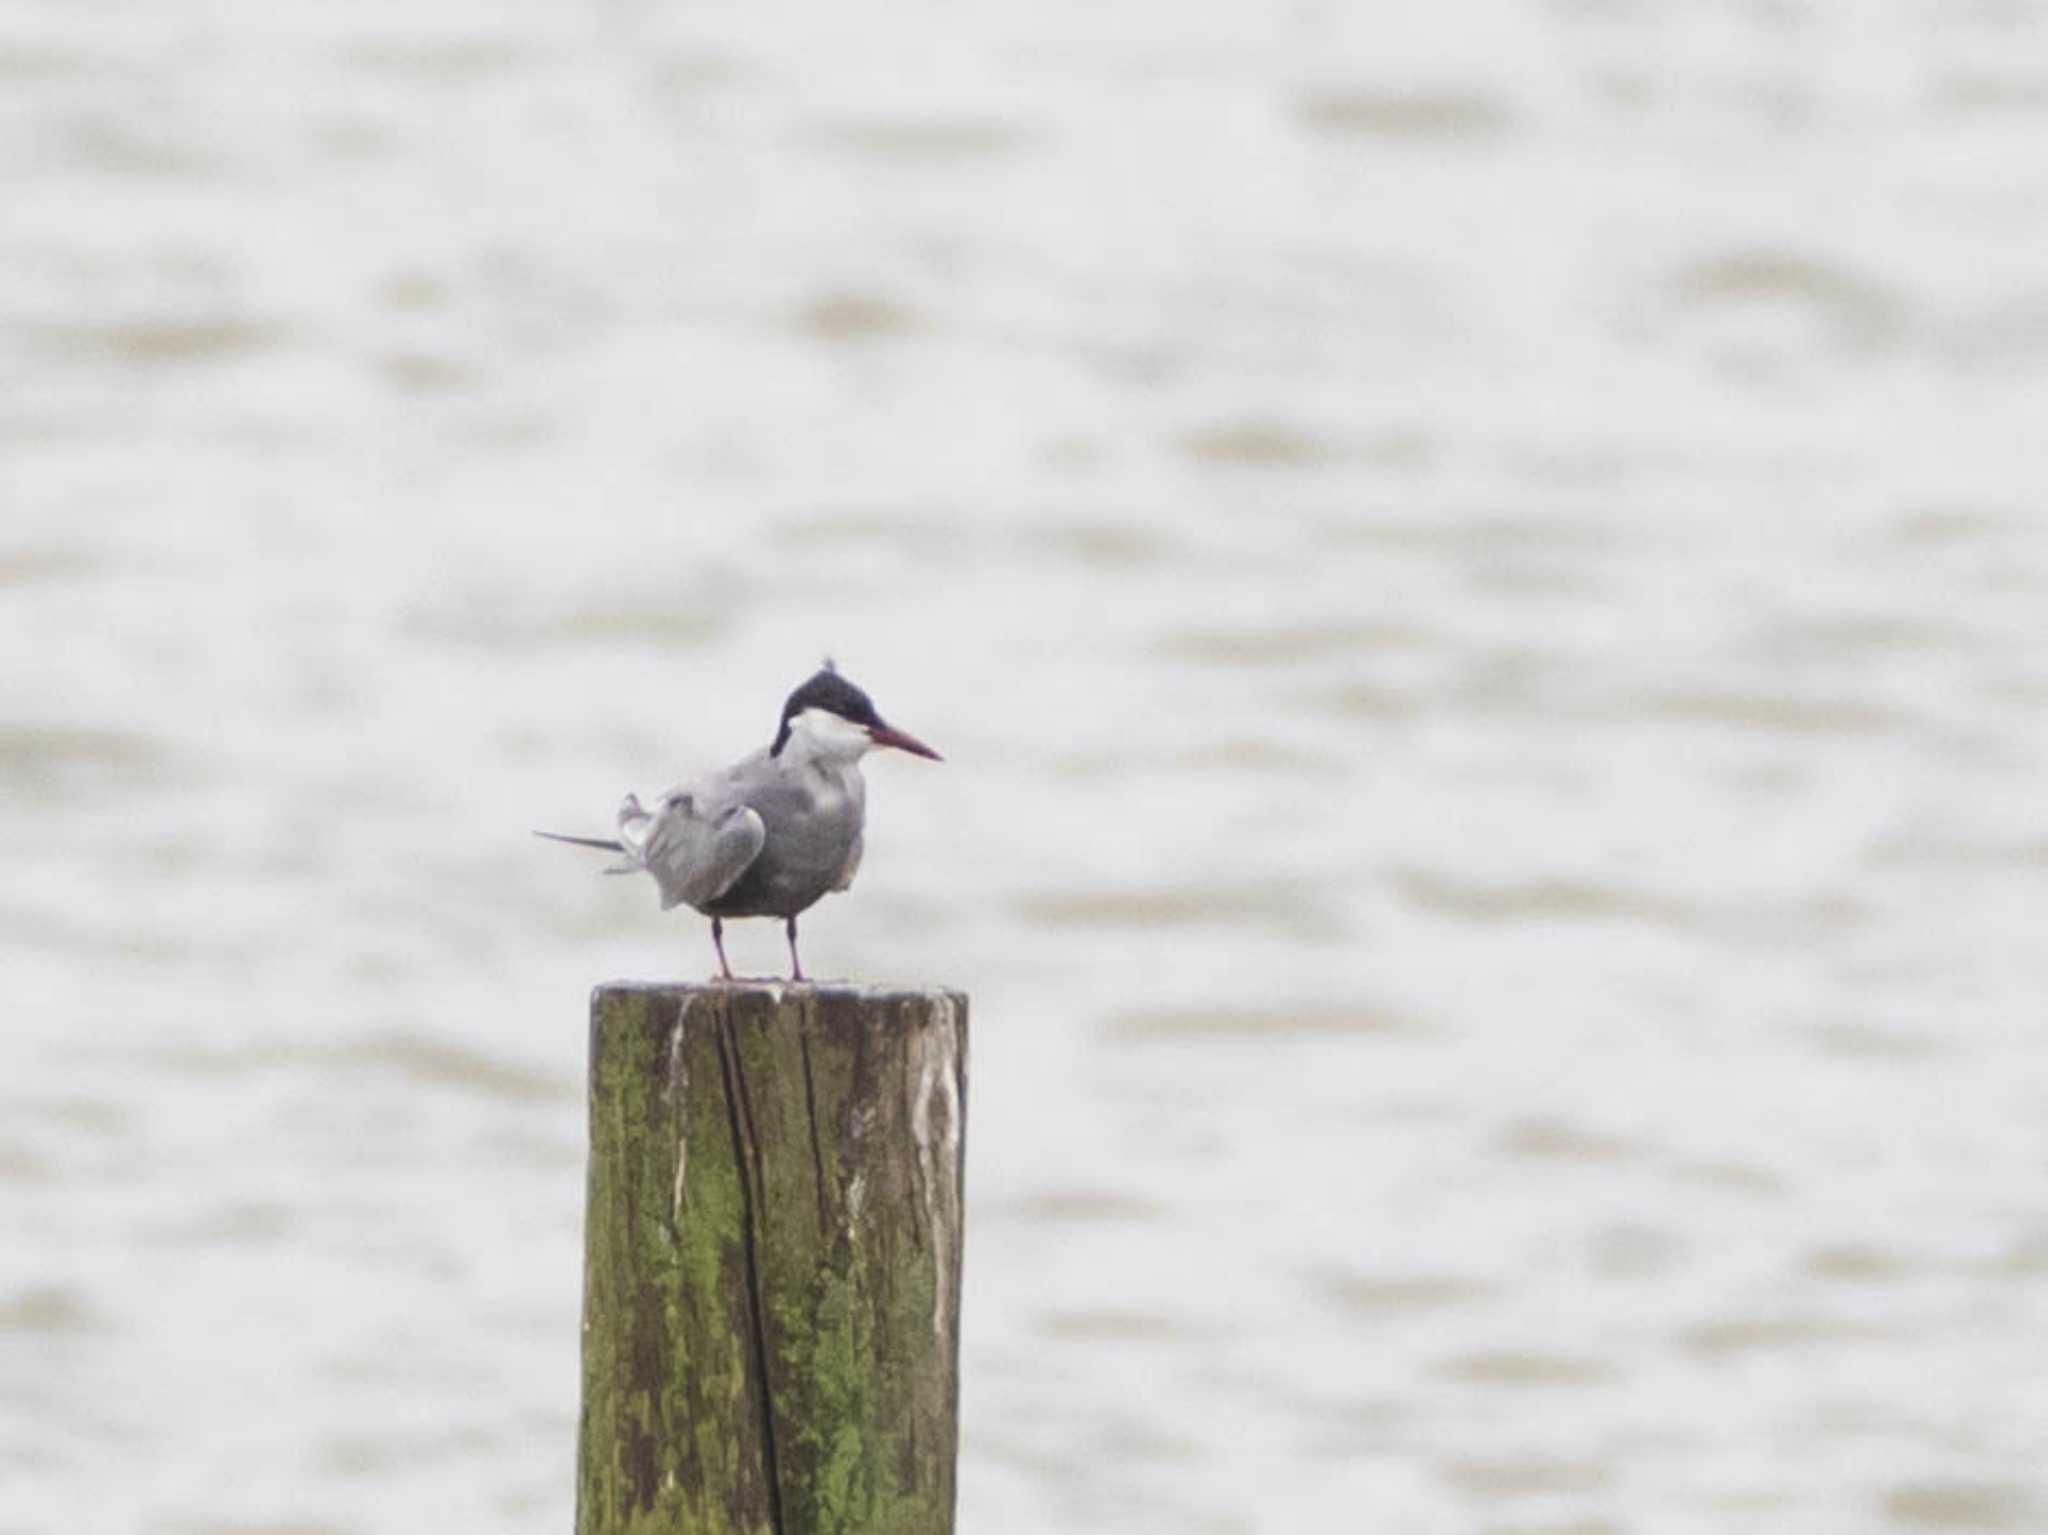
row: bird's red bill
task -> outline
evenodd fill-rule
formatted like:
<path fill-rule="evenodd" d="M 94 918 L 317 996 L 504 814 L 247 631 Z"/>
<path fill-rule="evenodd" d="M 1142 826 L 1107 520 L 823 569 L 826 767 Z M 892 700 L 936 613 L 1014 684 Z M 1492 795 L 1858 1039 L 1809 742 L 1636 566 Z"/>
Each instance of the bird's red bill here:
<path fill-rule="evenodd" d="M 870 728 L 870 735 L 876 746 L 893 747 L 935 761 L 944 760 L 939 753 L 912 735 L 886 725 L 878 724 Z"/>

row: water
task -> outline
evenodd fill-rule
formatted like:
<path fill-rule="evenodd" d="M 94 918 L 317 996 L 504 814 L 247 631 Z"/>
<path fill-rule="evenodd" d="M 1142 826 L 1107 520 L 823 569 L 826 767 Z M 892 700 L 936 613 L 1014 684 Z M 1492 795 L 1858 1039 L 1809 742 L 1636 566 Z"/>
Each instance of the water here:
<path fill-rule="evenodd" d="M 950 762 L 878 761 L 861 886 L 807 921 L 816 972 L 963 984 L 975 993 L 961 1529 L 973 1533 L 1960 1531 L 2048 1525 L 2048 1205 L 2043 1199 L 2048 544 L 2039 402 L 2048 365 L 2047 12 L 2037 6 L 1486 4 L 1438 20 L 1327 5 L 763 7 L 91 3 L 0 11 L 0 637 L 12 659 L 1 731 L 0 1528 L 243 1535 L 567 1527 L 574 1437 L 584 996 L 597 978 L 705 974 L 706 935 L 524 829 L 601 827 L 610 807 L 764 740 L 780 696 L 827 650 Z M 747 969 L 781 963 L 772 925 L 733 934 Z"/>

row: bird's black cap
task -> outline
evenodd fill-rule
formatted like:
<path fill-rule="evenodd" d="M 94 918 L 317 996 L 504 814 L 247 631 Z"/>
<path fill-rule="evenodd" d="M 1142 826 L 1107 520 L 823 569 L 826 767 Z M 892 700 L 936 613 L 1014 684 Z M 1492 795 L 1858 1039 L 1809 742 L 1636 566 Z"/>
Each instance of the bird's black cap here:
<path fill-rule="evenodd" d="M 820 669 L 790 694 L 783 708 L 778 731 L 769 755 L 778 755 L 789 738 L 792 719 L 807 709 L 818 708 L 839 716 L 855 724 L 873 728 L 883 724 L 867 693 L 840 675 L 829 658 Z"/>

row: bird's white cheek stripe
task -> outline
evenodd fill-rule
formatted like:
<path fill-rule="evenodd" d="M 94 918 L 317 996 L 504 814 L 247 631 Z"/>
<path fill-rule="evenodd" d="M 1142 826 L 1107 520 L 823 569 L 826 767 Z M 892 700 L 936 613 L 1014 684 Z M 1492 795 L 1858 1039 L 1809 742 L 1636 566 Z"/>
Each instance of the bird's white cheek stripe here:
<path fill-rule="evenodd" d="M 793 722 L 794 732 L 803 738 L 813 753 L 836 756 L 859 755 L 873 745 L 866 729 L 825 710 L 807 709 L 796 716 Z"/>

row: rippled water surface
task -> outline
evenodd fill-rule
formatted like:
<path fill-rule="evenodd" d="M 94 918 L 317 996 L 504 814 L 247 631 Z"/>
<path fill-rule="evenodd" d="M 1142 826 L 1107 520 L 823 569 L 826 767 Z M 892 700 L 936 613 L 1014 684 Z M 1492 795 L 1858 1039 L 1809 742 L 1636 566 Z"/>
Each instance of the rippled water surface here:
<path fill-rule="evenodd" d="M 706 934 L 525 828 L 599 829 L 612 806 L 765 740 L 781 696 L 827 650 L 949 762 L 876 761 L 861 887 L 807 919 L 815 971 L 965 985 L 975 996 L 961 1528 L 968 1535 L 1222 1535 L 1348 1528 L 1505 1535 L 2048 1528 L 2048 1058 L 2042 1050 L 2048 734 L 2048 7 L 1502 1 L 1445 10 L 1313 4 L 906 6 L 16 1 L 0 13 L 0 638 L 11 661 L 0 725 L 0 1530 L 262 1535 L 567 1527 L 576 1404 L 585 993 L 597 978 L 705 974 Z M 780 965 L 779 934 L 750 923 L 732 941 L 746 968 Z"/>

